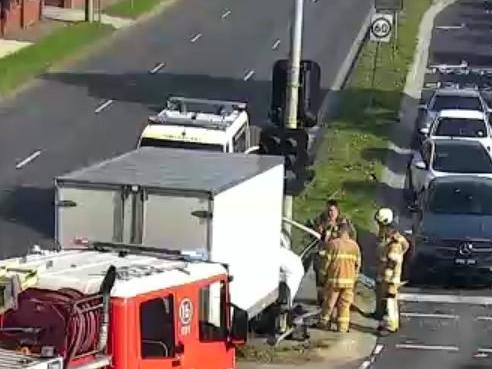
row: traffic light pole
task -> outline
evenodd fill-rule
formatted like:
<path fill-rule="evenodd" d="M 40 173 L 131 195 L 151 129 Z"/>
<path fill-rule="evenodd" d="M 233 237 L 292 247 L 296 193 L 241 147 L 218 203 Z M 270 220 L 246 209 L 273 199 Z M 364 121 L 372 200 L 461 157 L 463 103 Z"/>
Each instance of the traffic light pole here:
<path fill-rule="evenodd" d="M 295 0 L 294 11 L 294 20 L 291 35 L 291 42 L 289 66 L 288 76 L 287 91 L 286 111 L 284 115 L 284 126 L 287 128 L 297 128 L 298 93 L 300 72 L 300 68 L 302 49 L 303 5 L 304 7 L 304 0 Z M 284 196 L 284 216 L 290 219 L 292 219 L 293 198 L 290 196 Z M 288 224 L 285 229 L 291 234 L 291 228 Z"/>

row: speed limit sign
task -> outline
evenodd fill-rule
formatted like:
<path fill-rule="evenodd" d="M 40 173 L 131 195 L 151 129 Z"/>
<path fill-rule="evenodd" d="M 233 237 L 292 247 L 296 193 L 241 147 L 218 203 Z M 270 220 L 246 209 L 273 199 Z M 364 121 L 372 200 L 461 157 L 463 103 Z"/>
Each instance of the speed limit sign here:
<path fill-rule="evenodd" d="M 385 13 L 376 13 L 372 18 L 370 29 L 370 40 L 378 42 L 390 42 L 391 36 L 393 29 L 393 15 Z"/>

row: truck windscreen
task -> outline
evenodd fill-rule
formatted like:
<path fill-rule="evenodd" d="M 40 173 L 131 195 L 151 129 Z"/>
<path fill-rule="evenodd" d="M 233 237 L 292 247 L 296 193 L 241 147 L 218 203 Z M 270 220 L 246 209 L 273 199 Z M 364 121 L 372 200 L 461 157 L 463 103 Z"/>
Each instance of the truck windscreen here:
<path fill-rule="evenodd" d="M 223 146 L 215 144 L 206 144 L 194 142 L 178 141 L 157 139 L 151 138 L 142 138 L 140 143 L 140 147 L 153 147 L 174 148 L 178 148 L 194 150 L 204 150 L 221 152 L 225 150 L 223 150 Z"/>

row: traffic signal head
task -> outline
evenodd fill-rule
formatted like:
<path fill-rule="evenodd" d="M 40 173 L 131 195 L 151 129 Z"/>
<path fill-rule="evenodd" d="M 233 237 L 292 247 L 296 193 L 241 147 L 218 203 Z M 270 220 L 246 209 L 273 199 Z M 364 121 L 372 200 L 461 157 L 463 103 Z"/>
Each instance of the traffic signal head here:
<path fill-rule="evenodd" d="M 318 119 L 317 115 L 321 93 L 320 83 L 321 71 L 319 64 L 315 62 L 307 60 L 303 60 L 300 65 L 298 111 L 298 119 L 300 127 L 313 127 L 318 123 Z M 283 126 L 283 120 L 286 107 L 286 95 L 288 80 L 289 61 L 285 59 L 281 59 L 274 64 L 272 76 L 272 91 L 270 117 L 273 123 L 279 126 Z"/>
<path fill-rule="evenodd" d="M 314 177 L 313 171 L 307 168 L 312 164 L 308 151 L 309 138 L 305 130 L 301 129 L 284 129 L 280 127 L 268 127 L 263 129 L 260 135 L 260 147 L 259 154 L 284 156 L 285 160 L 285 187 L 287 195 L 297 195 L 304 189 L 306 182 L 310 182 Z"/>

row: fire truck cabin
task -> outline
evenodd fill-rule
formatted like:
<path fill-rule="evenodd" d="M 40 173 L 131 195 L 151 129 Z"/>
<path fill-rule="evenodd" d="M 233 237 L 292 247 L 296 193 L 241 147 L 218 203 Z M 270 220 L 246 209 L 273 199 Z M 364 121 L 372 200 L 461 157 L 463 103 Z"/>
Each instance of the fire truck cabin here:
<path fill-rule="evenodd" d="M 156 254 L 134 254 L 120 251 L 87 249 L 56 252 L 0 261 L 0 268 L 4 276 L 10 277 L 22 270 L 30 271 L 30 285 L 16 296 L 17 308 L 8 310 L 2 315 L 0 337 L 3 348 L 28 350 L 33 355 L 52 351 L 52 356 L 63 357 L 64 368 L 90 368 L 110 366 L 115 369 L 164 369 L 168 368 L 199 369 L 229 369 L 235 366 L 235 348 L 232 336 L 228 285 L 229 279 L 226 268 L 219 264 Z M 103 350 L 99 344 L 104 318 L 104 297 L 101 293 L 101 286 L 111 266 L 115 266 L 116 274 L 109 298 L 109 317 L 107 346 Z M 102 366 L 94 366 L 99 361 Z"/>

